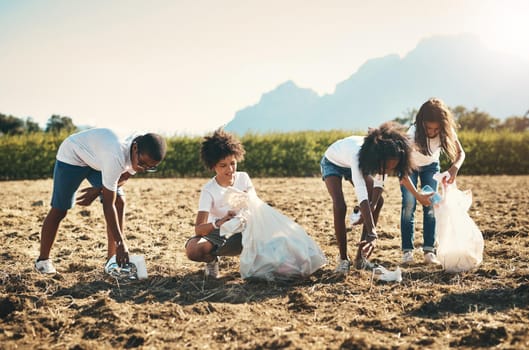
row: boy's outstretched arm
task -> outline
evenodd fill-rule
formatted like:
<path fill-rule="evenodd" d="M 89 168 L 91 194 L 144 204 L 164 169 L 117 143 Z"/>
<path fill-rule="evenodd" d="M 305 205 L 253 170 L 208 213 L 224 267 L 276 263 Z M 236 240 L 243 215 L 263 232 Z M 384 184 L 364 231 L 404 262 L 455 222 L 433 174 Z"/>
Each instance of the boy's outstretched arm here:
<path fill-rule="evenodd" d="M 116 247 L 116 260 L 119 266 L 122 266 L 129 263 L 129 255 L 128 248 L 126 244 L 125 240 L 120 228 L 117 210 L 115 204 L 116 196 L 116 192 L 106 189 L 108 188 L 103 187 L 102 191 L 103 197 L 103 209 L 107 228 L 114 240 Z"/>
<path fill-rule="evenodd" d="M 363 218 L 363 231 L 361 240 L 358 244 L 363 256 L 367 259 L 371 254 L 375 247 L 377 236 L 375 225 L 372 213 L 369 202 L 367 199 L 360 202 L 360 211 Z M 364 231 L 367 234 L 364 238 Z"/>
<path fill-rule="evenodd" d="M 118 187 L 119 187 L 123 186 L 132 175 L 128 172 L 122 173 L 118 181 Z"/>

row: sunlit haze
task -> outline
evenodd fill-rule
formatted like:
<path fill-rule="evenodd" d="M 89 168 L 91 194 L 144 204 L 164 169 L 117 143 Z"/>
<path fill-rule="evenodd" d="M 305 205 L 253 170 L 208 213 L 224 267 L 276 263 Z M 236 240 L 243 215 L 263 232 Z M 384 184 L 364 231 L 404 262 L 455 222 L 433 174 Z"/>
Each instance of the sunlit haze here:
<path fill-rule="evenodd" d="M 262 94 L 290 79 L 303 88 L 311 88 L 320 94 L 333 93 L 336 84 L 348 78 L 367 60 L 395 53 L 402 56 L 414 49 L 420 40 L 436 35 L 474 34 L 490 48 L 529 59 L 529 40 L 529 1 L 450 0 L 446 1 L 409 0 L 405 1 L 382 0 L 376 1 L 336 0 L 200 1 L 150 1 L 128 0 L 54 1 L 0 0 L 0 113 L 22 118 L 31 117 L 43 126 L 52 114 L 72 117 L 74 124 L 116 128 L 122 132 L 150 130 L 167 134 L 198 134 L 215 129 L 231 120 L 236 111 L 258 102 Z"/>

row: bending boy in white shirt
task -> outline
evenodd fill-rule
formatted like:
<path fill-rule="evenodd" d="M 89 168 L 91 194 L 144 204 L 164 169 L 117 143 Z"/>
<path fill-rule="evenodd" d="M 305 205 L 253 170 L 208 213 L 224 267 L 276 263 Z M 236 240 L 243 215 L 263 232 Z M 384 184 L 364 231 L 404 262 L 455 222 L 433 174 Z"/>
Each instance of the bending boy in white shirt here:
<path fill-rule="evenodd" d="M 83 194 L 76 200 L 78 205 L 90 205 L 98 196 L 102 196 L 103 209 L 107 228 L 108 258 L 116 255 L 117 263 L 121 266 L 129 262 L 128 249 L 123 232 L 125 202 L 122 187 L 129 177 L 139 172 L 153 172 L 166 155 L 166 144 L 164 139 L 159 135 L 151 133 L 122 140 L 111 130 L 102 128 L 94 128 L 71 135 L 63 141 L 59 148 L 53 174 L 53 191 L 51 203 L 51 208 L 44 221 L 41 232 L 40 253 L 39 257 L 35 263 L 35 268 L 42 273 L 57 273 L 49 256 L 50 252 L 56 237 L 60 224 L 74 204 L 76 192 L 84 179 L 88 180 L 93 187 L 82 190 Z"/>

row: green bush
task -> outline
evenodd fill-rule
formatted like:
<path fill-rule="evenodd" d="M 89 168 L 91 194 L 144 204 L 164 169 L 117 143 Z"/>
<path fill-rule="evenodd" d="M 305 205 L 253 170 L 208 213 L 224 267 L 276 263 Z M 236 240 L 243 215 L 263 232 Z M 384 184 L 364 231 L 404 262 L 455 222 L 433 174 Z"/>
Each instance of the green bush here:
<path fill-rule="evenodd" d="M 336 131 L 308 131 L 285 133 L 247 134 L 240 138 L 246 149 L 245 159 L 238 168 L 249 172 L 252 177 L 297 176 L 320 176 L 319 162 L 327 147 L 336 140 L 351 135 L 351 132 L 334 130 Z M 466 153 L 466 159 L 460 173 L 465 175 L 500 174 L 514 175 L 529 174 L 529 148 L 529 132 L 522 133 L 496 132 L 467 132 L 459 132 L 460 140 Z M 36 133 L 32 134 L 0 137 L 0 180 L 51 178 L 57 149 L 67 134 Z M 168 151 L 166 158 L 161 164 L 157 173 L 141 176 L 172 177 L 208 177 L 213 174 L 202 165 L 199 156 L 201 137 L 172 137 L 167 139 Z M 442 169 L 444 170 L 449 166 L 447 160 L 442 158 Z"/>
<path fill-rule="evenodd" d="M 159 171 L 154 174 L 149 174 L 149 176 L 166 177 L 201 177 L 206 176 L 207 171 L 200 161 L 199 151 L 202 140 L 200 137 L 175 137 L 167 139 L 167 152 L 166 157 L 159 167 Z"/>
<path fill-rule="evenodd" d="M 59 146 L 63 139 L 67 136 L 66 134 L 38 133 L 8 136 L 4 136 L 0 137 L 0 180 L 34 179 L 47 178 L 52 177 L 56 153 Z"/>
<path fill-rule="evenodd" d="M 501 174 L 512 175 L 520 175 L 529 174 L 529 157 L 525 156 L 529 153 L 529 132 L 519 133 L 513 133 L 506 131 L 496 132 L 492 131 L 480 132 L 460 132 L 458 136 L 466 154 L 466 158 L 460 172 L 461 174 L 474 175 L 497 175 Z M 446 160 L 442 164 L 446 167 Z"/>
<path fill-rule="evenodd" d="M 319 163 L 322 156 L 328 146 L 337 139 L 350 135 L 350 133 L 337 131 L 321 132 L 313 132 L 308 131 L 304 132 L 279 133 L 260 135 L 252 134 L 246 135 L 241 139 L 246 150 L 246 158 L 240 166 L 250 172 L 252 176 L 266 177 L 281 176 L 312 176 L 320 173 Z"/>

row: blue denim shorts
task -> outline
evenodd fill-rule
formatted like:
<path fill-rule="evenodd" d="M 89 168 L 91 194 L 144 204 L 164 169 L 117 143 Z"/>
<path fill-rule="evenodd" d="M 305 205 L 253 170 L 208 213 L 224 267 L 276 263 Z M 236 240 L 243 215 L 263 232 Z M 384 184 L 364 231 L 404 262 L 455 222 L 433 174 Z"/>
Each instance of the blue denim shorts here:
<path fill-rule="evenodd" d="M 53 178 L 53 191 L 51 205 L 54 208 L 65 210 L 71 209 L 74 206 L 76 193 L 83 180 L 87 179 L 90 184 L 94 187 L 102 187 L 102 177 L 101 172 L 88 167 L 77 166 L 65 163 L 58 160 L 55 163 Z M 124 191 L 118 187 L 117 196 L 124 196 Z"/>
<path fill-rule="evenodd" d="M 351 172 L 351 168 L 342 167 L 335 164 L 330 161 L 324 156 L 320 162 L 320 168 L 322 176 L 322 180 L 325 180 L 329 176 L 336 176 L 342 178 L 346 180 L 351 181 L 352 177 Z"/>

